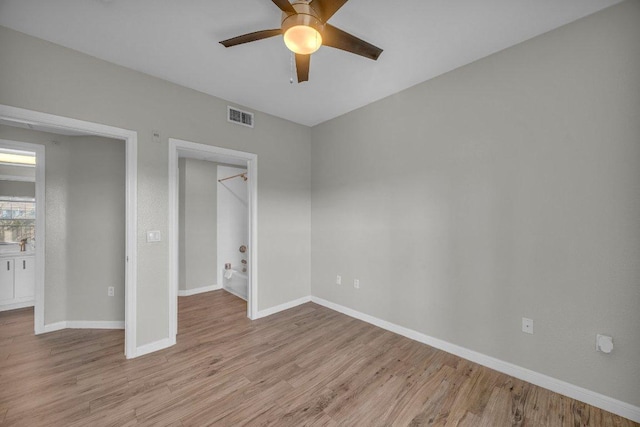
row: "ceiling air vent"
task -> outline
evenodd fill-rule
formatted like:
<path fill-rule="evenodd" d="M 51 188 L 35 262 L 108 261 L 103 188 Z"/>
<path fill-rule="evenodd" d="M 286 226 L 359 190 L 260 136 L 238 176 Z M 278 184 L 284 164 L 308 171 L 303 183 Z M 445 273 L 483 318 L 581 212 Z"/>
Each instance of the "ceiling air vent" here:
<path fill-rule="evenodd" d="M 253 128 L 254 126 L 254 117 L 253 113 L 246 112 L 229 106 L 227 107 L 228 113 L 228 121 L 234 123 Z"/>

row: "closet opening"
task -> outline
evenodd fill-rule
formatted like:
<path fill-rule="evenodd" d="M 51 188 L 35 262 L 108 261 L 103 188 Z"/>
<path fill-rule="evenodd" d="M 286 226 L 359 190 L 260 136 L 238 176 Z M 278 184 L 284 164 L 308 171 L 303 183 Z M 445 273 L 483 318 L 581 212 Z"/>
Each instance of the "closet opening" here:
<path fill-rule="evenodd" d="M 170 248 L 171 336 L 175 338 L 178 332 L 178 309 L 196 311 L 207 308 L 201 304 L 206 299 L 208 305 L 219 307 L 233 304 L 237 313 L 239 306 L 250 319 L 256 318 L 257 310 L 257 231 L 256 227 L 257 173 L 257 155 L 186 141 L 169 139 L 170 217 L 169 244 Z M 196 317 L 185 317 L 181 311 L 179 321 L 198 322 Z"/>

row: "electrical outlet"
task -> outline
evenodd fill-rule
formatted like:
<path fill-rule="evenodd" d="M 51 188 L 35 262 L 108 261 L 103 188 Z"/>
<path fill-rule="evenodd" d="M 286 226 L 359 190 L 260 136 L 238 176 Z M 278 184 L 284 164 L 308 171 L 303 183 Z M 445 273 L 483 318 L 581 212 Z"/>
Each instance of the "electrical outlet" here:
<path fill-rule="evenodd" d="M 535 333 L 534 332 L 533 326 L 534 327 L 533 319 L 525 318 L 523 316 L 522 321 L 522 332 L 530 334 L 531 334 Z"/>
<path fill-rule="evenodd" d="M 113 286 L 109 286 L 111 287 L 108 287 L 108 295 L 109 297 L 113 297 L 115 294 L 115 288 Z"/>
<path fill-rule="evenodd" d="M 611 353 L 613 349 L 613 338 L 610 336 L 605 335 L 597 334 L 596 339 L 596 350 L 607 354 Z"/>
<path fill-rule="evenodd" d="M 354 288 L 359 289 L 360 287 L 360 283 L 359 279 L 354 279 Z"/>
<path fill-rule="evenodd" d="M 158 230 L 154 230 L 152 231 L 147 231 L 147 242 L 149 243 L 156 242 L 160 242 L 161 240 L 161 232 Z"/>
<path fill-rule="evenodd" d="M 339 275 L 337 275 L 336 278 L 336 284 L 341 285 L 342 281 L 342 277 Z"/>

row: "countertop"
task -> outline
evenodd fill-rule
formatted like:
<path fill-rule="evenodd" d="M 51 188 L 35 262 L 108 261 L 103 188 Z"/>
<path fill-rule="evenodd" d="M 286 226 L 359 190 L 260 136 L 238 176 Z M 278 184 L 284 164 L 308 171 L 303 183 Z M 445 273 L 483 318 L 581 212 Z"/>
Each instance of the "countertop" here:
<path fill-rule="evenodd" d="M 34 256 L 36 252 L 32 251 L 27 251 L 23 252 L 17 251 L 12 251 L 10 252 L 0 252 L 0 258 L 10 258 L 23 257 Z"/>

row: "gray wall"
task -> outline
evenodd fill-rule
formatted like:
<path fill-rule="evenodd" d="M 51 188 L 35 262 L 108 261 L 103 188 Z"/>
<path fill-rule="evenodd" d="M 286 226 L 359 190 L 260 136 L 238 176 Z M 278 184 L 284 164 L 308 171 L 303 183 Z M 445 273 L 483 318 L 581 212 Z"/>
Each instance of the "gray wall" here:
<path fill-rule="evenodd" d="M 325 123 L 312 128 L 312 294 L 447 341 L 555 377 L 635 405 L 640 405 L 640 111 L 640 1 L 628 1 Z M 595 333 L 612 334 L 616 346 L 610 356 L 595 352 Z M 534 336 L 521 333 L 521 317 L 535 319 Z M 342 274 L 343 286 L 335 285 L 335 274 Z M 353 289 L 353 278 L 360 278 L 361 290 Z"/>
<path fill-rule="evenodd" d="M 82 136 L 70 137 L 0 125 L 0 138 L 45 145 L 45 218 L 46 245 L 45 250 L 45 320 L 47 324 L 67 320 L 124 321 L 125 191 L 125 157 L 124 142 L 106 138 Z M 115 286 L 115 297 L 107 297 L 108 286 Z"/>
<path fill-rule="evenodd" d="M 166 240 L 152 244 L 146 243 L 145 234 L 146 230 L 160 230 L 165 237 L 168 231 L 168 138 L 172 137 L 258 154 L 258 228 L 259 310 L 310 295 L 310 129 L 260 112 L 256 113 L 254 130 L 226 122 L 226 101 L 195 91 L 5 28 L 0 28 L 0 103 L 138 131 L 138 270 L 137 293 L 137 345 L 144 345 L 168 337 L 169 329 L 168 272 L 168 248 Z M 155 128 L 161 132 L 161 143 L 153 143 L 152 132 Z M 280 269 L 287 264 L 288 274 L 283 276 Z"/>
<path fill-rule="evenodd" d="M 33 182 L 12 181 L 0 180 L 0 196 L 11 197 L 35 197 L 35 183 Z"/>
<path fill-rule="evenodd" d="M 191 159 L 180 159 L 179 165 L 180 185 L 179 203 L 181 231 L 180 236 L 180 243 L 182 251 L 179 275 L 181 279 L 178 287 L 182 290 L 186 290 L 215 285 L 217 281 L 217 163 L 213 162 Z"/>
<path fill-rule="evenodd" d="M 69 255 L 67 267 L 67 320 L 124 321 L 125 267 L 125 147 L 124 141 L 95 137 L 70 137 L 67 142 L 59 144 L 67 146 L 68 152 L 67 186 L 68 190 L 66 248 Z M 107 291 L 109 286 L 115 287 L 115 297 L 109 297 Z M 50 168 L 49 156 L 57 147 L 47 151 L 47 169 Z"/>

